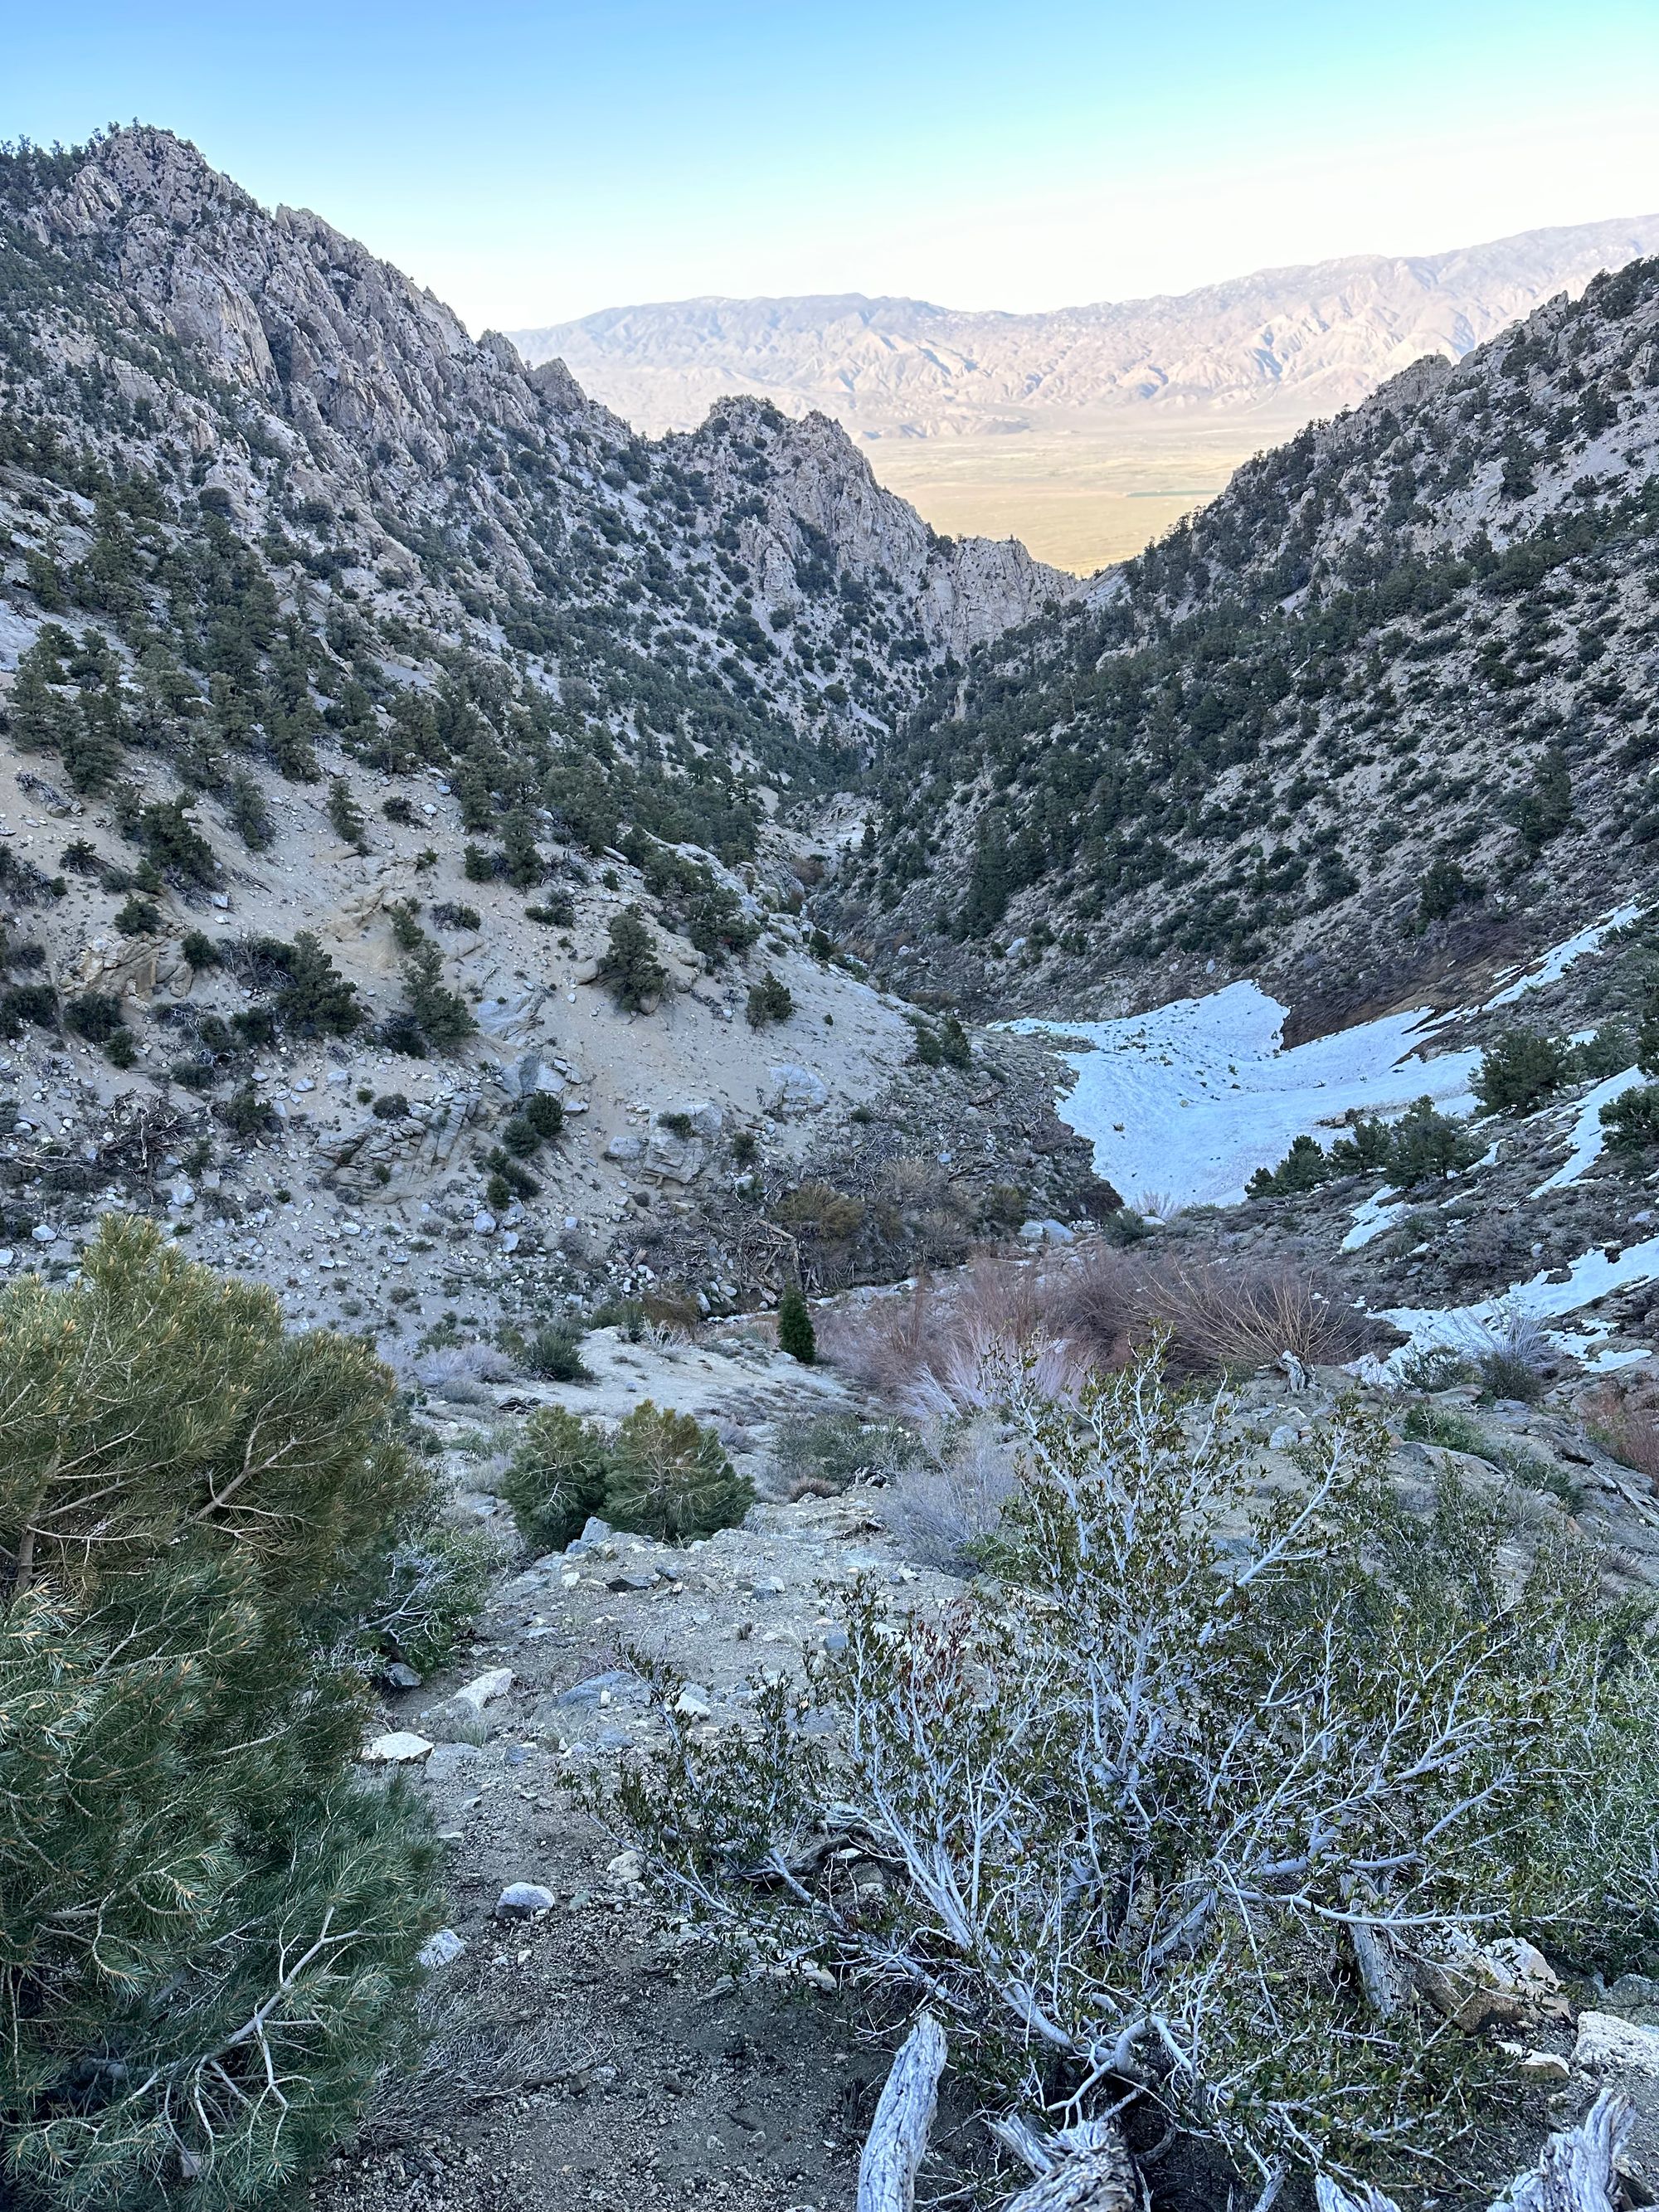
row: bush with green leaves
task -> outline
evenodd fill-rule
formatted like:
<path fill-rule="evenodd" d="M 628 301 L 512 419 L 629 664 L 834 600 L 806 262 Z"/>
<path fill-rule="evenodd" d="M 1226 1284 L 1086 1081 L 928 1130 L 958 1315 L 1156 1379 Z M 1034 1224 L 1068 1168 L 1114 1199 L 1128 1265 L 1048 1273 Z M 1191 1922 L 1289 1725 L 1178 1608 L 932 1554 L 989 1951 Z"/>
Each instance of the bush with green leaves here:
<path fill-rule="evenodd" d="M 1659 1144 L 1659 1082 L 1632 1087 L 1602 1106 L 1600 1115 L 1607 1150 L 1630 1160 L 1642 1160 Z"/>
<path fill-rule="evenodd" d="M 400 1528 L 388 1554 L 384 1585 L 362 1618 L 361 1632 L 384 1657 L 401 1661 L 426 1674 L 450 1664 L 485 1603 L 492 1575 L 503 1563 L 501 1546 L 483 1530 L 455 1527 L 418 1512 Z"/>
<path fill-rule="evenodd" d="M 147 1221 L 107 1219 L 72 1286 L 57 1291 L 28 1277 L 0 1296 L 0 1974 L 9 2030 L 0 2050 L 0 2127 L 9 2199 L 22 2207 L 254 2204 L 283 2191 L 353 2126 L 375 2071 L 411 2037 L 417 1948 L 440 1920 L 435 1846 L 406 1793 L 363 1788 L 352 1766 L 369 1715 L 361 1655 L 401 1583 L 400 1549 L 434 1525 L 431 1477 L 402 1448 L 392 1423 L 392 1379 L 362 1343 L 323 1332 L 288 1334 L 274 1294 L 190 1264 Z"/>
<path fill-rule="evenodd" d="M 592 1381 L 592 1374 L 582 1360 L 580 1348 L 584 1333 L 580 1324 L 571 1318 L 545 1322 L 532 1331 L 526 1340 L 523 1364 L 527 1373 L 538 1379 L 564 1382 Z"/>
<path fill-rule="evenodd" d="M 1333 1142 L 1328 1156 L 1334 1171 L 1340 1174 L 1375 1172 L 1387 1167 L 1394 1138 L 1389 1126 L 1379 1117 L 1354 1114 L 1350 1116 L 1342 1134 Z"/>
<path fill-rule="evenodd" d="M 353 983 L 341 974 L 313 932 L 298 932 L 291 945 L 275 947 L 283 958 L 285 976 L 275 996 L 275 1008 L 285 1027 L 299 1036 L 349 1035 L 363 1019 Z"/>
<path fill-rule="evenodd" d="M 1470 1088 L 1486 1113 L 1530 1114 L 1574 1077 L 1572 1050 L 1561 1038 L 1519 1027 L 1505 1033 L 1486 1048 Z"/>
<path fill-rule="evenodd" d="M 1659 1678 L 1635 1603 L 1608 1594 L 1597 1557 L 1545 1523 L 1518 1572 L 1504 1510 L 1443 1476 L 1429 1511 L 1413 1516 L 1389 1481 L 1387 1436 L 1357 1408 L 1342 1408 L 1301 1455 L 1300 1481 L 1263 1498 L 1235 1428 L 1171 1394 L 1152 1360 L 1088 1384 L 1074 1404 L 1044 1400 L 1024 1369 L 1009 1377 L 1003 1412 L 1023 1458 L 987 1576 L 939 1618 L 899 1612 L 870 1581 L 846 1605 L 847 1647 L 805 1681 L 757 1680 L 748 1729 L 708 1743 L 677 1714 L 674 1670 L 639 1656 L 665 1741 L 635 1754 L 598 1804 L 644 1851 L 653 1880 L 737 1954 L 784 1972 L 813 1960 L 874 1988 L 907 1984 L 951 2026 L 951 2057 L 966 2092 L 992 2105 L 1090 2115 L 1133 2106 L 1214 2147 L 1254 2188 L 1282 2169 L 1431 2193 L 1489 2188 L 1514 2169 L 1516 2133 L 1543 2123 L 1542 2097 L 1492 2032 L 1464 2033 L 1444 2015 L 1468 1948 L 1511 1935 L 1551 1944 L 1585 1972 L 1650 1968 L 1659 1929 L 1651 1807 L 1659 1777 Z"/>
<path fill-rule="evenodd" d="M 1286 1154 L 1276 1168 L 1261 1167 L 1250 1176 L 1247 1188 L 1250 1197 L 1302 1194 L 1312 1189 L 1329 1179 L 1333 1169 L 1324 1150 L 1311 1135 L 1301 1134 L 1294 1139 Z"/>
<path fill-rule="evenodd" d="M 453 1054 L 477 1030 L 477 1022 L 464 996 L 443 982 L 442 955 L 437 944 L 417 929 L 416 942 L 404 963 L 405 1018 L 420 1042 L 417 1056 L 428 1048 L 441 1054 Z"/>
<path fill-rule="evenodd" d="M 692 1416 L 678 1413 L 645 1400 L 620 1425 L 611 1443 L 611 1471 L 605 1491 L 605 1517 L 617 1526 L 675 1546 L 740 1522 L 756 1498 L 752 1481 L 733 1470 L 715 1433 L 701 1426 Z"/>
<path fill-rule="evenodd" d="M 777 1425 L 773 1455 L 775 1468 L 793 1495 L 836 1496 L 860 1480 L 886 1480 L 897 1470 L 915 1463 L 921 1450 L 916 1432 L 900 1420 L 869 1420 L 850 1412 L 787 1418 Z"/>
<path fill-rule="evenodd" d="M 546 1092 L 535 1091 L 524 1099 L 520 1109 L 521 1117 L 541 1140 L 550 1142 L 556 1139 L 563 1132 L 564 1109 L 560 1099 Z"/>
<path fill-rule="evenodd" d="M 1428 1180 L 1442 1180 L 1474 1164 L 1486 1150 L 1483 1139 L 1473 1133 L 1467 1122 L 1441 1114 L 1427 1097 L 1419 1099 L 1393 1126 L 1389 1158 L 1383 1170 L 1388 1182 L 1396 1188 L 1407 1189 Z"/>
<path fill-rule="evenodd" d="M 65 1000 L 63 1012 L 64 1027 L 91 1042 L 106 1045 L 117 1030 L 125 1026 L 125 1012 L 122 1000 L 112 994 L 88 992 L 78 994 Z"/>

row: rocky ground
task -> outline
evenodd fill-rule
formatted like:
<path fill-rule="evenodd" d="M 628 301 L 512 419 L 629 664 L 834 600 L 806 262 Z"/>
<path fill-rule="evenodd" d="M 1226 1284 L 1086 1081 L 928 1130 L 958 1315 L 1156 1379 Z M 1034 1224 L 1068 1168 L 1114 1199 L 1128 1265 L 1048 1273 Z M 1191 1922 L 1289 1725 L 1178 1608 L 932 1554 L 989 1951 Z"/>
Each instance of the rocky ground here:
<path fill-rule="evenodd" d="M 851 2212 L 858 2153 L 896 2025 L 826 1987 L 736 1983 L 652 1905 L 623 1838 L 605 1832 L 571 1792 L 656 1731 L 625 1655 L 637 1650 L 668 1657 L 686 1680 L 684 1717 L 710 1735 L 743 1726 L 756 1677 L 805 1668 L 838 1636 L 836 1595 L 857 1577 L 875 1576 L 900 1611 L 945 1605 L 960 1584 L 907 1556 L 894 1525 L 892 1491 L 860 1482 L 836 1497 L 787 1498 L 776 1452 L 781 1420 L 834 1410 L 881 1412 L 841 1374 L 788 1361 L 756 1327 L 707 1330 L 699 1342 L 598 1334 L 587 1341 L 590 1385 L 475 1384 L 470 1407 L 428 1401 L 463 1514 L 502 1531 L 505 1565 L 473 1647 L 449 1676 L 387 1694 L 370 1772 L 402 1775 L 428 1804 L 448 1848 L 453 1942 L 431 1986 L 438 2036 L 434 2061 L 315 2186 L 314 2201 L 335 2212 L 414 2212 L 424 2207 L 665 2207 L 702 2199 L 753 2212 Z M 1543 1405 L 1480 1404 L 1473 1384 L 1425 1398 L 1375 1389 L 1329 1369 L 1299 1392 L 1270 1372 L 1241 1387 L 1234 1416 L 1266 1487 L 1296 1479 L 1291 1451 L 1352 1389 L 1395 1431 L 1393 1468 L 1406 1496 L 1423 1498 L 1446 1459 L 1473 1485 L 1510 1491 L 1526 1528 L 1565 1519 L 1607 1549 L 1611 1573 L 1635 1586 L 1659 1585 L 1659 1500 L 1650 1480 L 1601 1449 L 1564 1384 Z M 744 1525 L 678 1552 L 594 1526 L 565 1554 L 519 1557 L 494 1488 L 522 1413 L 542 1401 L 615 1419 L 647 1395 L 717 1425 L 763 1494 Z M 932 2191 L 996 2194 L 981 2130 L 947 2101 Z M 1600 2080 L 1558 2008 L 1528 2027 L 1526 2048 L 1551 2054 L 1564 2115 Z M 1651 1984 L 1574 1991 L 1575 2003 L 1638 2021 L 1658 2018 Z M 1460 1448 L 1399 1436 L 1413 1406 L 1448 1428 Z M 1659 2139 L 1647 2122 L 1634 2155 L 1659 2174 Z"/>

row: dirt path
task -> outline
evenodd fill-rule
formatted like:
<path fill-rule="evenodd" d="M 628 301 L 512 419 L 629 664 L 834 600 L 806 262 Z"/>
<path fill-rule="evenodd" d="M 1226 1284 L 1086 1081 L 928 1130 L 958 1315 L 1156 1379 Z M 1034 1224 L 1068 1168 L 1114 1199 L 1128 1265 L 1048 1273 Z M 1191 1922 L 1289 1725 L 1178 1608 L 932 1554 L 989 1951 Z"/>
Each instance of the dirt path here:
<path fill-rule="evenodd" d="M 313 2195 L 341 2212 L 416 2212 L 422 2207 L 605 2207 L 629 2212 L 704 2199 L 748 2212 L 846 2212 L 854 2200 L 859 2148 L 889 2055 L 852 2008 L 816 1989 L 734 1988 L 713 1959 L 666 1932 L 618 1849 L 564 1786 L 649 1740 L 653 1724 L 619 1657 L 629 1648 L 669 1655 L 690 1681 L 709 1735 L 743 1723 L 755 1674 L 801 1669 L 837 1634 L 832 1593 L 864 1574 L 887 1583 L 896 1608 L 939 1603 L 957 1584 L 908 1565 L 877 1518 L 879 1492 L 854 1490 L 842 1498 L 758 1505 L 745 1525 L 679 1552 L 618 1534 L 503 1576 L 461 1671 L 387 1700 L 386 1728 L 417 1734 L 434 1747 L 404 1767 L 447 1843 L 453 1928 L 465 1947 L 432 1980 L 439 2027 L 432 2063 L 374 2138 L 338 2159 Z M 535 1386 L 536 1396 L 615 1418 L 646 1395 L 724 1421 L 738 1437 L 738 1465 L 757 1466 L 779 1414 L 849 1406 L 846 1385 L 752 1343 L 636 1347 L 604 1337 L 589 1341 L 596 1382 L 582 1389 Z M 453 1461 L 465 1504 L 491 1520 L 489 1453 L 453 1418 L 439 1428 L 471 1445 Z M 452 1701 L 454 1689 L 496 1668 L 512 1676 L 477 1720 Z M 497 1901 L 512 1883 L 539 1884 L 554 1902 L 525 1918 L 502 1917 Z M 494 1395 L 522 1404 L 525 1386 Z"/>

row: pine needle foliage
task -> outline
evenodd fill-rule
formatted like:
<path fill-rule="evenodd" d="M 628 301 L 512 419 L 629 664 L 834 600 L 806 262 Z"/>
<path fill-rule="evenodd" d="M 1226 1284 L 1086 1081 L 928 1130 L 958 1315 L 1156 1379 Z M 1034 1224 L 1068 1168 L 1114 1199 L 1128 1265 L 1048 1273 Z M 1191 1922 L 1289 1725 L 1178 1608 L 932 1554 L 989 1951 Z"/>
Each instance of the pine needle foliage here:
<path fill-rule="evenodd" d="M 408 2036 L 418 1945 L 438 1920 L 434 1849 L 404 1792 L 367 1790 L 351 1771 L 366 1717 L 363 1670 L 351 1662 L 368 1625 L 398 1587 L 393 1554 L 431 1511 L 425 1482 L 389 1431 L 392 1379 L 362 1344 L 328 1334 L 287 1335 L 273 1295 L 187 1263 L 145 1222 L 111 1219 L 88 1249 L 79 1283 L 55 1291 L 28 1278 L 0 1296 L 0 2133 L 5 2188 L 23 2208 L 151 2207 L 185 2190 L 203 2208 L 251 2205 L 287 2186 L 352 2124 L 374 2073 Z"/>
<path fill-rule="evenodd" d="M 548 1407 L 529 1417 L 501 1491 L 526 1543 L 538 1554 L 562 1549 L 580 1534 L 588 1516 L 601 1510 L 611 1462 L 603 1434 L 592 1425 L 560 1407 Z"/>
<path fill-rule="evenodd" d="M 678 1414 L 647 1400 L 636 1407 L 611 1435 L 560 1407 L 544 1408 L 531 1418 L 501 1487 L 525 1541 L 539 1552 L 562 1548 L 576 1537 L 591 1514 L 624 1529 L 678 1545 L 740 1522 L 756 1497 L 751 1481 L 732 1470 L 717 1437 L 689 1415 Z"/>
<path fill-rule="evenodd" d="M 810 1310 L 799 1289 L 793 1285 L 784 1291 L 778 1309 L 778 1340 L 780 1349 L 802 1364 L 813 1364 L 817 1356 L 816 1334 Z"/>
<path fill-rule="evenodd" d="M 671 986 L 668 970 L 658 957 L 651 933 L 638 907 L 631 904 L 615 915 L 609 927 L 606 949 L 599 963 L 598 979 L 607 986 L 619 1011 L 644 1012 L 655 1006 Z"/>
<path fill-rule="evenodd" d="M 733 1470 L 716 1435 L 689 1415 L 659 1407 L 647 1399 L 619 1426 L 611 1444 L 611 1472 L 606 1491 L 606 1516 L 615 1525 L 676 1545 L 739 1522 L 755 1499 L 753 1483 Z"/>

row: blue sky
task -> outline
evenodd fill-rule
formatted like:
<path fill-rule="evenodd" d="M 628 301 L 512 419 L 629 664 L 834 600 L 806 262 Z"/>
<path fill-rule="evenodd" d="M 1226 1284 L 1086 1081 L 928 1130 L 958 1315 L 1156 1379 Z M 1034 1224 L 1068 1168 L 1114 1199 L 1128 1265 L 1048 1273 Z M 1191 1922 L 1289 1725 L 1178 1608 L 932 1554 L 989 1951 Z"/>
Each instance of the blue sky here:
<path fill-rule="evenodd" d="M 15 0 L 5 23 L 0 136 L 75 139 L 102 122 L 137 117 L 178 130 L 263 200 L 308 205 L 449 299 L 474 326 L 523 327 L 622 302 L 709 292 L 901 291 L 964 306 L 1026 308 L 1186 288 L 1254 268 L 1356 251 L 1430 251 L 1536 225 L 1659 210 L 1659 0 L 1386 0 L 1379 7 L 1284 0 L 1269 9 L 1206 0 L 1046 0 L 1039 8 L 965 0 L 836 0 L 836 5 L 603 0 L 597 5 L 286 1 L 278 8 L 167 0 L 26 10 Z"/>

